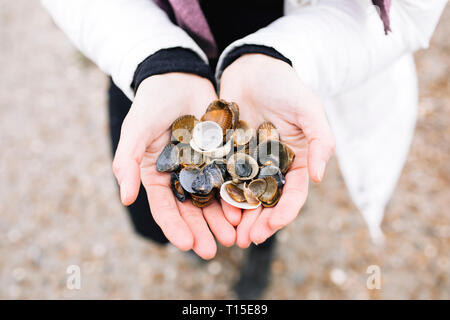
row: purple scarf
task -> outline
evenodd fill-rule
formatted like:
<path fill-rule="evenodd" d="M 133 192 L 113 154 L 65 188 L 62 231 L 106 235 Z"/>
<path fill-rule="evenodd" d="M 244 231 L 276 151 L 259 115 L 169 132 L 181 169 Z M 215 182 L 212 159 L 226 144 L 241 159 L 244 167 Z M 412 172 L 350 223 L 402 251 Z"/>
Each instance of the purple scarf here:
<path fill-rule="evenodd" d="M 373 4 L 379 8 L 379 13 L 384 25 L 384 29 L 386 34 L 390 31 L 391 31 L 390 26 L 390 21 L 389 12 L 391 4 L 391 0 L 372 0 Z"/>
<path fill-rule="evenodd" d="M 199 4 L 199 0 L 154 0 L 157 5 L 170 15 L 173 13 L 173 17 L 177 24 L 187 32 L 198 44 L 205 52 L 209 58 L 213 58 L 217 56 L 217 47 L 214 38 Z M 379 13 L 384 26 L 385 33 L 387 34 L 390 30 L 389 10 L 390 8 L 391 0 L 372 0 L 373 4 L 379 8 Z"/>

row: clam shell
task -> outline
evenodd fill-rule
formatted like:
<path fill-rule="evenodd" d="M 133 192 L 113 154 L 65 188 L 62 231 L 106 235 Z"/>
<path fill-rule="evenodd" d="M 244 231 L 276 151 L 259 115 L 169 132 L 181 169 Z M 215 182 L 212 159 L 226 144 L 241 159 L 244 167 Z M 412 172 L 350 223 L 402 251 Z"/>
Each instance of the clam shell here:
<path fill-rule="evenodd" d="M 279 168 L 280 166 L 280 171 L 284 174 L 287 172 L 290 166 L 293 162 L 295 158 L 295 154 L 291 148 L 284 144 L 280 144 L 282 145 L 282 149 L 280 155 L 280 163 Z"/>
<path fill-rule="evenodd" d="M 259 197 L 265 192 L 267 187 L 267 183 L 265 179 L 255 179 L 250 182 L 247 187 L 253 194 L 254 196 L 258 198 Z"/>
<path fill-rule="evenodd" d="M 179 180 L 181 185 L 183 189 L 190 193 L 195 193 L 195 192 L 192 187 L 192 185 L 194 181 L 200 173 L 201 169 L 198 168 L 193 166 L 189 166 L 182 169 L 179 174 Z"/>
<path fill-rule="evenodd" d="M 244 196 L 248 204 L 252 205 L 256 205 L 261 202 L 259 200 L 253 192 L 253 191 L 246 186 L 245 185 L 243 192 L 244 192 Z"/>
<path fill-rule="evenodd" d="M 273 165 L 279 167 L 280 161 L 280 153 L 283 149 L 283 145 L 278 141 L 272 140 L 268 140 L 258 144 L 257 150 L 258 148 L 258 162 L 263 166 L 269 165 Z"/>
<path fill-rule="evenodd" d="M 210 163 L 204 167 L 201 171 L 197 173 L 191 185 L 192 189 L 196 194 L 201 195 L 209 194 L 213 188 L 218 188 L 222 185 L 224 181 L 221 170 L 217 167 L 215 163 Z"/>
<path fill-rule="evenodd" d="M 268 203 L 263 203 L 261 204 L 265 207 L 274 207 L 278 202 L 281 197 L 281 192 L 282 191 L 278 190 L 277 193 L 272 201 Z"/>
<path fill-rule="evenodd" d="M 205 114 L 202 119 L 207 120 L 211 120 L 216 117 L 223 125 L 220 126 L 223 128 L 223 135 L 225 135 L 227 130 L 236 128 L 239 120 L 239 108 L 236 103 L 232 102 L 228 102 L 222 99 L 220 99 L 212 102 L 207 108 Z M 226 113 L 212 113 L 212 111 L 217 111 L 219 110 L 226 110 Z M 230 123 L 228 123 L 228 116 L 232 115 L 231 116 Z"/>
<path fill-rule="evenodd" d="M 225 187 L 228 194 L 233 200 L 239 203 L 246 201 L 245 197 L 244 196 L 243 190 L 241 189 L 237 186 L 234 184 L 230 183 L 225 186 Z"/>
<path fill-rule="evenodd" d="M 219 188 L 224 182 L 224 176 L 223 171 L 215 162 L 211 162 L 211 163 L 205 166 L 202 170 L 208 177 L 210 181 L 213 186 Z"/>
<path fill-rule="evenodd" d="M 191 193 L 191 195 L 192 199 L 198 202 L 207 202 L 214 197 L 214 193 L 213 191 L 206 194 L 201 194 Z"/>
<path fill-rule="evenodd" d="M 268 121 L 264 121 L 258 128 L 258 138 L 259 144 L 268 140 L 279 141 L 280 137 L 278 131 L 274 125 L 270 122 Z"/>
<path fill-rule="evenodd" d="M 206 206 L 210 204 L 214 198 L 215 194 L 215 190 L 214 188 L 211 192 L 205 195 L 200 195 L 193 193 L 191 193 L 192 203 L 196 206 L 201 208 Z"/>
<path fill-rule="evenodd" d="M 220 195 L 223 200 L 229 204 L 235 207 L 243 209 L 254 209 L 260 206 L 261 204 L 259 201 L 257 205 L 251 205 L 246 202 L 238 202 L 232 199 L 228 193 L 226 189 L 226 185 L 234 183 L 232 181 L 228 181 L 223 184 L 222 185 L 220 191 Z"/>
<path fill-rule="evenodd" d="M 222 145 L 223 141 L 222 129 L 216 122 L 210 121 L 205 121 L 201 122 L 198 122 L 195 126 L 192 133 L 192 139 L 197 147 L 203 151 L 209 152 L 216 149 Z"/>
<path fill-rule="evenodd" d="M 252 157 L 252 158 L 257 159 L 258 155 L 257 143 L 257 139 L 254 135 L 246 145 L 240 146 L 235 146 L 235 153 L 245 153 Z"/>
<path fill-rule="evenodd" d="M 232 114 L 230 110 L 228 109 L 215 109 L 217 110 L 212 110 L 207 112 L 202 116 L 201 121 L 212 121 L 218 124 L 222 129 L 222 134 L 225 135 L 227 131 L 228 130 L 232 128 Z"/>
<path fill-rule="evenodd" d="M 195 177 L 192 183 L 191 187 L 195 194 L 201 195 L 205 195 L 210 193 L 214 187 L 214 186 L 208 174 L 201 170 Z"/>
<path fill-rule="evenodd" d="M 263 204 L 269 204 L 273 202 L 276 197 L 278 192 L 278 188 L 276 180 L 272 177 L 271 176 L 263 178 L 266 182 L 266 187 L 264 191 L 258 198 Z"/>
<path fill-rule="evenodd" d="M 176 172 L 172 172 L 170 182 L 171 188 L 175 196 L 179 201 L 183 202 L 186 200 L 187 194 L 185 190 L 182 187 L 179 181 L 179 177 L 177 173 Z"/>
<path fill-rule="evenodd" d="M 281 172 L 284 174 L 287 172 L 290 166 L 293 162 L 295 157 L 293 150 L 286 145 L 278 141 L 272 140 L 268 140 L 258 145 L 258 161 L 262 166 L 273 165 L 279 167 Z"/>
<path fill-rule="evenodd" d="M 235 164 L 235 169 L 236 175 L 242 178 L 247 178 L 252 174 L 253 170 L 251 164 L 247 162 L 244 162 L 242 163 L 239 162 Z"/>
<path fill-rule="evenodd" d="M 169 143 L 164 147 L 162 151 L 158 157 L 156 165 L 156 168 L 158 172 L 169 172 L 177 170 L 179 166 L 180 161 L 179 160 L 179 151 L 177 146 L 172 143 Z"/>
<path fill-rule="evenodd" d="M 195 201 L 197 200 L 192 199 L 192 204 L 197 207 L 202 208 L 203 208 L 207 206 L 211 203 L 212 199 L 211 197 L 211 199 L 205 202 Z"/>
<path fill-rule="evenodd" d="M 224 145 L 215 149 L 208 151 L 203 150 L 199 147 L 196 144 L 194 140 L 191 140 L 190 145 L 194 150 L 198 152 L 203 154 L 205 156 L 211 158 L 222 158 L 228 155 L 230 152 L 232 148 L 232 143 L 230 139 L 225 145 Z"/>
<path fill-rule="evenodd" d="M 240 119 L 236 128 L 233 133 L 233 138 L 234 146 L 243 146 L 247 145 L 256 134 L 255 130 L 246 122 Z"/>
<path fill-rule="evenodd" d="M 279 168 L 275 166 L 271 165 L 267 165 L 260 168 L 259 173 L 257 177 L 258 179 L 262 179 L 268 176 L 270 176 L 274 177 L 277 182 L 278 188 L 282 188 L 285 183 L 285 179 Z"/>
<path fill-rule="evenodd" d="M 244 153 L 236 153 L 228 159 L 227 164 L 227 170 L 230 175 L 235 182 L 242 180 L 250 180 L 254 178 L 258 174 L 259 168 L 257 161 L 255 159 Z M 240 175 L 238 171 L 242 169 L 244 173 L 246 171 L 243 170 L 249 167 L 251 170 L 249 173 L 244 175 Z"/>
<path fill-rule="evenodd" d="M 226 180 L 228 173 L 226 167 L 226 161 L 222 159 L 213 159 L 212 158 L 211 163 L 214 163 L 219 169 L 221 173 L 224 180 Z"/>
<path fill-rule="evenodd" d="M 193 129 L 198 121 L 193 115 L 183 115 L 175 120 L 173 123 L 171 128 L 172 132 L 172 136 L 174 140 L 183 143 L 189 143 L 189 142 L 192 138 L 192 133 Z"/>

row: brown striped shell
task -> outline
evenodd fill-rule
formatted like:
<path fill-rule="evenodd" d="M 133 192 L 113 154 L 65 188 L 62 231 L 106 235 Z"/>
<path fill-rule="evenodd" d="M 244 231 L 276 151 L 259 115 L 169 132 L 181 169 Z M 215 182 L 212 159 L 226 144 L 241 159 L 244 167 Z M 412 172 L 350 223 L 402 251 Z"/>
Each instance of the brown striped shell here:
<path fill-rule="evenodd" d="M 174 140 L 183 143 L 189 143 L 189 142 L 192 138 L 192 132 L 194 127 L 198 121 L 193 115 L 185 115 L 176 119 L 173 123 L 171 128 L 172 132 L 172 136 Z"/>
<path fill-rule="evenodd" d="M 276 194 L 272 200 L 268 202 L 261 202 L 264 207 L 274 207 L 278 202 L 281 196 L 281 191 L 282 190 L 278 189 Z"/>
<path fill-rule="evenodd" d="M 284 144 L 282 144 L 282 151 L 280 154 L 280 163 L 279 167 L 281 172 L 284 174 L 286 173 L 293 162 L 295 158 L 295 154 L 291 148 Z"/>
<path fill-rule="evenodd" d="M 246 121 L 240 120 L 239 120 L 235 130 L 234 129 L 233 136 L 233 140 L 234 146 L 245 146 L 249 144 L 252 139 L 252 138 L 256 136 L 256 132 L 255 131 Z"/>
<path fill-rule="evenodd" d="M 264 121 L 258 128 L 258 139 L 259 143 L 262 143 L 268 140 L 279 141 L 280 137 L 278 131 L 274 125 L 270 122 L 268 121 Z"/>
<path fill-rule="evenodd" d="M 239 109 L 237 104 L 220 99 L 212 102 L 208 107 L 204 115 L 202 116 L 201 121 L 213 121 L 219 124 L 223 130 L 223 134 L 225 137 L 227 130 L 236 128 L 239 120 Z"/>
<path fill-rule="evenodd" d="M 193 193 L 191 193 L 191 195 L 192 203 L 196 206 L 201 208 L 206 206 L 210 204 L 214 198 L 215 194 L 215 190 L 214 188 L 211 192 L 205 195 L 200 195 Z"/>

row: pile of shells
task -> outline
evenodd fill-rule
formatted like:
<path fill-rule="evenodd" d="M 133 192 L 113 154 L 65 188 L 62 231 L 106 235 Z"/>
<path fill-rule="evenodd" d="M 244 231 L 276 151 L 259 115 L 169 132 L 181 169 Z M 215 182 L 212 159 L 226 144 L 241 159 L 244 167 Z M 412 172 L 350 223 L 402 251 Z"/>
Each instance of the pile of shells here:
<path fill-rule="evenodd" d="M 220 100 L 216 100 L 209 105 L 200 120 L 191 115 L 184 115 L 175 120 L 171 128 L 172 134 L 170 143 L 166 145 L 156 161 L 157 172 L 171 172 L 170 184 L 175 197 L 180 201 L 185 201 L 189 196 L 195 206 L 202 207 L 208 205 L 217 195 L 218 190 L 222 199 L 233 206 L 245 209 L 257 208 L 261 204 L 266 207 L 272 207 L 278 202 L 285 181 L 284 177 L 294 159 L 294 154 L 290 148 L 281 142 L 278 132 L 274 125 L 269 122 L 265 122 L 260 125 L 257 131 L 244 121 L 239 120 L 239 109 L 236 103 Z"/>

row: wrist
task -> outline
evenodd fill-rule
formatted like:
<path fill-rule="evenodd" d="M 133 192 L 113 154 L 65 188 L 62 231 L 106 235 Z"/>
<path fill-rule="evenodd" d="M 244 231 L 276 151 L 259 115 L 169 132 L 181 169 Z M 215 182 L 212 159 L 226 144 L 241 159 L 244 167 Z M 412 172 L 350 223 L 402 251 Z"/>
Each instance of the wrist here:
<path fill-rule="evenodd" d="M 203 61 L 196 53 L 191 50 L 179 47 L 163 49 L 151 55 L 142 62 L 140 63 L 135 72 L 131 87 L 136 91 L 144 80 L 152 76 L 173 73 L 186 73 L 198 75 L 198 76 L 209 80 L 215 85 L 215 78 L 208 64 Z"/>
<path fill-rule="evenodd" d="M 153 75 L 142 80 L 136 92 L 137 95 L 147 92 L 152 92 L 160 96 L 170 95 L 171 96 L 179 95 L 181 93 L 185 93 L 196 94 L 196 90 L 202 90 L 206 89 L 214 91 L 215 90 L 212 82 L 205 78 L 195 74 L 183 72 L 168 72 L 168 73 Z"/>
<path fill-rule="evenodd" d="M 222 70 L 224 70 L 233 63 L 241 57 L 253 54 L 257 54 L 268 57 L 274 58 L 284 62 L 292 66 L 292 61 L 280 53 L 275 49 L 271 47 L 260 45 L 253 45 L 247 44 L 235 48 L 231 51 L 225 56 L 221 65 Z"/>
<path fill-rule="evenodd" d="M 234 82 L 238 81 L 244 86 L 248 84 L 273 78 L 287 70 L 290 72 L 293 70 L 291 66 L 279 59 L 259 53 L 249 53 L 241 56 L 237 59 L 224 70 L 222 74 L 220 83 L 222 89 L 222 85 L 227 82 Z"/>

